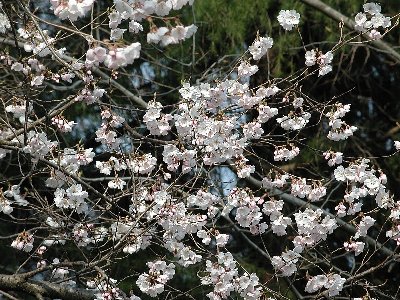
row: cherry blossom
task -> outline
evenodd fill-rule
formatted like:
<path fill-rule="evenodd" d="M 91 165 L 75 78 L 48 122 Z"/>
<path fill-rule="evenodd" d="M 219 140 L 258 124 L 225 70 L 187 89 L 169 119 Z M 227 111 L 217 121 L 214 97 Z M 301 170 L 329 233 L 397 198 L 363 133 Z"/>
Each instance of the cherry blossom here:
<path fill-rule="evenodd" d="M 289 31 L 293 29 L 293 27 L 299 24 L 300 18 L 300 14 L 298 13 L 294 10 L 281 10 L 277 18 L 280 24 L 284 29 Z"/>

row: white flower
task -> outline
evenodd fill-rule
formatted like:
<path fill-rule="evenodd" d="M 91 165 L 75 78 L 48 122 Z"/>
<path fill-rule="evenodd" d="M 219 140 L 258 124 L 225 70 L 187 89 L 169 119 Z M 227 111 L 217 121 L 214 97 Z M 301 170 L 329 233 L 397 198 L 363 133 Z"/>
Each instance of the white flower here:
<path fill-rule="evenodd" d="M 327 288 L 328 290 L 328 295 L 331 297 L 338 295 L 343 288 L 343 284 L 344 284 L 346 280 L 339 275 L 337 274 L 329 274 L 327 275 L 318 275 L 313 277 L 309 279 L 306 286 L 305 291 L 309 293 L 313 293 L 319 290 L 323 287 Z"/>
<path fill-rule="evenodd" d="M 280 161 L 284 160 L 287 161 L 292 159 L 297 156 L 300 152 L 300 149 L 297 147 L 293 145 L 291 145 L 291 149 L 284 147 L 276 147 L 274 153 L 274 160 L 276 161 Z"/>
<path fill-rule="evenodd" d="M 308 67 L 315 65 L 317 61 L 317 54 L 315 50 L 313 49 L 311 50 L 306 52 L 306 56 L 305 54 L 306 60 L 306 66 L 310 66 Z"/>
<path fill-rule="evenodd" d="M 286 30 L 292 30 L 294 26 L 298 25 L 300 20 L 300 14 L 298 13 L 294 10 L 281 10 L 279 13 L 278 18 L 277 16 L 278 21 L 282 27 Z"/>
<path fill-rule="evenodd" d="M 122 190 L 126 184 L 126 182 L 118 178 L 116 178 L 108 182 L 108 187 L 111 189 L 117 189 Z"/>
<path fill-rule="evenodd" d="M 344 245 L 345 250 L 348 251 L 353 251 L 355 252 L 355 256 L 357 256 L 364 251 L 365 243 L 363 242 L 345 242 Z"/>
<path fill-rule="evenodd" d="M 141 44 L 137 42 L 123 48 L 117 48 L 114 50 L 110 50 L 104 60 L 104 65 L 109 68 L 112 69 L 117 69 L 117 68 L 126 66 L 133 63 L 134 60 L 140 57 L 141 45 Z"/>
<path fill-rule="evenodd" d="M 305 290 L 305 291 L 309 293 L 313 293 L 317 291 L 323 287 L 328 284 L 328 279 L 326 275 L 318 275 L 309 279 L 306 285 Z"/>
<path fill-rule="evenodd" d="M 142 292 L 152 297 L 156 297 L 156 296 L 164 291 L 164 285 L 174 276 L 175 272 L 175 264 L 171 263 L 167 265 L 165 261 L 157 261 L 153 262 L 148 262 L 147 265 L 149 268 L 149 273 L 141 274 L 136 282 L 137 285 Z"/>
<path fill-rule="evenodd" d="M 305 127 L 307 123 L 308 123 L 311 116 L 312 115 L 308 112 L 304 112 L 300 114 L 294 114 L 291 112 L 288 116 L 284 116 L 276 119 L 277 121 L 283 129 L 288 130 L 299 130 Z"/>
<path fill-rule="evenodd" d="M 360 12 L 356 14 L 355 19 L 355 28 L 357 31 L 364 32 L 366 30 L 364 26 L 367 21 L 367 16 L 363 13 Z"/>
<path fill-rule="evenodd" d="M 23 148 L 23 152 L 31 154 L 33 160 L 37 160 L 40 158 L 38 157 L 43 157 L 47 155 L 58 143 L 57 142 L 53 142 L 48 140 L 46 134 L 42 132 L 38 133 L 37 133 L 33 131 L 29 131 L 27 137 L 27 145 Z"/>
<path fill-rule="evenodd" d="M 15 248 L 16 249 L 21 250 L 26 252 L 30 252 L 33 248 L 33 244 L 34 240 L 33 235 L 32 235 L 25 231 L 24 231 L 18 235 L 16 239 L 12 242 L 11 247 Z"/>
<path fill-rule="evenodd" d="M 331 63 L 333 59 L 333 55 L 331 51 L 328 51 L 328 52 L 324 54 L 320 54 L 317 59 L 317 63 L 319 64 L 319 75 L 317 76 L 322 76 L 332 71 L 332 66 L 329 64 Z"/>
<path fill-rule="evenodd" d="M 381 6 L 379 4 L 375 3 L 367 3 L 363 5 L 364 12 L 373 15 L 377 14 L 381 12 Z"/>
<path fill-rule="evenodd" d="M 67 120 L 62 116 L 54 116 L 51 120 L 53 125 L 55 125 L 60 131 L 64 133 L 73 131 L 72 130 L 73 126 L 77 124 L 73 121 L 69 121 Z"/>
<path fill-rule="evenodd" d="M 346 279 L 337 274 L 332 274 L 328 275 L 328 287 L 326 286 L 324 287 L 328 288 L 328 295 L 329 297 L 333 297 L 339 295 L 340 291 L 342 291 L 344 283 L 346 282 Z"/>
<path fill-rule="evenodd" d="M 257 39 L 253 42 L 253 44 L 249 47 L 249 51 L 252 55 L 254 60 L 258 60 L 263 56 L 266 54 L 268 49 L 272 48 L 273 44 L 273 39 L 269 37 L 261 37 Z"/>
<path fill-rule="evenodd" d="M 85 17 L 86 13 L 90 11 L 95 0 L 50 0 L 51 5 L 55 15 L 59 17 L 60 19 L 64 19 L 68 18 L 72 21 L 76 21 L 80 17 Z"/>
<path fill-rule="evenodd" d="M 354 236 L 357 240 L 357 238 L 366 236 L 367 234 L 368 229 L 374 224 L 376 220 L 369 216 L 364 216 L 362 220 L 361 220 L 357 231 Z"/>
<path fill-rule="evenodd" d="M 257 120 L 262 123 L 264 123 L 268 121 L 270 119 L 278 114 L 278 109 L 276 108 L 272 108 L 267 105 L 259 105 L 258 108 L 258 112 L 259 114 Z"/>
<path fill-rule="evenodd" d="M 30 86 L 38 86 L 42 85 L 43 82 L 45 77 L 43 76 L 45 75 L 41 75 L 33 77 L 30 84 L 32 85 Z"/>
<path fill-rule="evenodd" d="M 283 276 L 290 276 L 296 272 L 297 270 L 296 264 L 301 256 L 297 252 L 290 250 L 287 251 L 282 253 L 282 256 L 273 256 L 271 260 L 271 262 L 274 268 L 282 273 Z"/>
<path fill-rule="evenodd" d="M 13 210 L 13 208 L 11 206 L 11 201 L 10 201 L 4 197 L 3 198 L 2 192 L 0 189 L 0 212 L 3 212 L 5 214 L 11 214 Z"/>
<path fill-rule="evenodd" d="M 400 141 L 394 141 L 394 145 L 397 151 L 400 151 Z"/>
<path fill-rule="evenodd" d="M 4 33 L 9 29 L 11 28 L 11 25 L 6 15 L 2 13 L 0 13 L 0 33 Z"/>
<path fill-rule="evenodd" d="M 250 65 L 248 62 L 242 61 L 238 68 L 238 76 L 241 77 L 249 77 L 255 74 L 258 70 L 258 66 L 254 65 Z"/>
<path fill-rule="evenodd" d="M 332 166 L 341 164 L 343 160 L 343 153 L 341 152 L 336 152 L 328 151 L 323 153 L 325 159 L 328 160 L 328 165 L 332 167 Z"/>
<path fill-rule="evenodd" d="M 219 234 L 215 236 L 216 241 L 216 245 L 219 247 L 224 247 L 227 243 L 229 240 L 229 235 L 225 234 Z"/>
<path fill-rule="evenodd" d="M 138 33 L 141 31 L 143 31 L 143 26 L 139 23 L 133 20 L 129 23 L 129 32 Z"/>

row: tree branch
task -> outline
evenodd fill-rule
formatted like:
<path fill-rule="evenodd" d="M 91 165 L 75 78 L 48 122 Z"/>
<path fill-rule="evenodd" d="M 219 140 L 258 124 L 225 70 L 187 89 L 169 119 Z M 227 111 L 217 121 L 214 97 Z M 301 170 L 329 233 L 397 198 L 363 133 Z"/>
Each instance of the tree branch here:
<path fill-rule="evenodd" d="M 351 19 L 347 17 L 333 8 L 319 0 L 300 0 L 304 3 L 318 10 L 326 15 L 332 19 L 342 23 L 348 28 L 354 30 L 355 22 Z M 393 49 L 391 45 L 381 40 L 372 40 L 368 43 L 370 43 L 392 58 L 396 63 L 400 63 L 400 53 Z M 365 33 L 364 36 L 368 36 Z"/>
<path fill-rule="evenodd" d="M 38 281 L 30 279 L 26 279 L 23 274 L 13 275 L 6 275 L 0 274 L 0 290 L 23 292 L 34 296 L 38 299 L 44 299 L 44 297 L 59 298 L 66 300 L 90 300 L 94 299 L 94 291 L 87 290 L 85 289 L 72 287 L 65 285 L 57 284 L 45 281 Z"/>

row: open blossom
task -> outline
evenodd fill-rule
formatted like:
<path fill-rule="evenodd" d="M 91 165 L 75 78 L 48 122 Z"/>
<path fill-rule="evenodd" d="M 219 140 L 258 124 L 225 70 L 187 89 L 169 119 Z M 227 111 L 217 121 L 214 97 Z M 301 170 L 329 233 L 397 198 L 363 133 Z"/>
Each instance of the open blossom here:
<path fill-rule="evenodd" d="M 61 19 L 65 19 L 69 18 L 72 21 L 76 21 L 79 17 L 83 17 L 91 10 L 94 0 L 50 0 L 51 5 L 55 15 Z"/>
<path fill-rule="evenodd" d="M 273 256 L 271 260 L 271 262 L 275 270 L 281 272 L 282 276 L 290 276 L 296 272 L 297 268 L 296 264 L 300 258 L 300 254 L 297 252 L 290 250 L 283 252 L 281 256 Z"/>
<path fill-rule="evenodd" d="M 258 66 L 254 65 L 250 65 L 248 62 L 244 61 L 242 61 L 238 68 L 238 76 L 241 77 L 246 77 L 254 75 L 258 70 Z"/>
<path fill-rule="evenodd" d="M 164 291 L 164 287 L 167 282 L 174 276 L 175 272 L 175 265 L 172 263 L 168 264 L 164 261 L 160 261 L 148 262 L 147 265 L 149 267 L 149 271 L 147 275 L 147 273 L 141 274 L 136 282 L 139 288 L 143 293 L 147 294 L 152 297 L 156 297 L 156 296 Z"/>
<path fill-rule="evenodd" d="M 0 190 L 0 212 L 4 213 L 5 214 L 11 214 L 13 210 L 12 206 L 11 205 L 11 201 L 3 196 L 3 193 L 1 189 Z"/>
<path fill-rule="evenodd" d="M 400 141 L 394 141 L 394 145 L 396 150 L 399 151 L 400 151 Z"/>
<path fill-rule="evenodd" d="M 328 160 L 328 165 L 331 166 L 338 165 L 342 163 L 343 159 L 343 153 L 341 152 L 336 152 L 328 151 L 323 153 L 325 159 Z"/>
<path fill-rule="evenodd" d="M 153 101 L 150 101 L 147 106 L 147 111 L 143 117 L 143 121 L 148 129 L 152 135 L 167 135 L 171 128 L 168 122 L 172 120 L 172 115 L 168 114 L 162 114 L 161 111 L 163 107 L 161 103 Z"/>
<path fill-rule="evenodd" d="M 306 52 L 305 57 L 305 64 L 308 66 L 312 66 L 316 64 L 318 64 L 319 68 L 319 71 L 318 76 L 322 76 L 327 74 L 332 71 L 332 68 L 331 63 L 333 59 L 333 54 L 330 50 L 324 54 L 322 52 L 318 52 L 313 49 L 311 50 Z"/>
<path fill-rule="evenodd" d="M 355 252 L 355 256 L 357 256 L 364 251 L 365 242 L 357 242 L 349 241 L 351 242 L 346 242 L 344 243 L 344 247 L 346 251 L 353 251 Z"/>
<path fill-rule="evenodd" d="M 33 248 L 33 244 L 34 240 L 33 235 L 32 235 L 25 231 L 24 231 L 18 235 L 16 239 L 12 242 L 11 247 L 15 248 L 16 249 L 21 250 L 26 252 L 30 252 Z"/>
<path fill-rule="evenodd" d="M 277 121 L 283 129 L 288 130 L 299 130 L 305 127 L 311 117 L 311 114 L 307 112 L 304 112 L 300 114 L 293 114 L 292 111 L 289 115 L 281 117 L 276 119 Z"/>
<path fill-rule="evenodd" d="M 327 136 L 330 139 L 334 141 L 344 140 L 353 135 L 354 133 L 358 128 L 354 126 L 350 126 L 340 119 L 336 119 L 334 120 L 329 122 L 330 127 L 331 125 L 331 129 L 329 132 Z"/>
<path fill-rule="evenodd" d="M 286 160 L 284 161 L 290 160 L 297 156 L 300 152 L 300 149 L 297 147 L 293 145 L 291 145 L 291 148 L 283 147 L 276 147 L 275 151 L 274 152 L 274 159 L 275 161 L 279 161 Z"/>
<path fill-rule="evenodd" d="M 260 123 L 264 123 L 278 114 L 278 110 L 279 109 L 270 107 L 267 105 L 259 105 L 257 110 L 259 114 L 257 119 Z"/>
<path fill-rule="evenodd" d="M 300 14 L 298 13 L 294 10 L 281 10 L 277 18 L 280 24 L 284 29 L 289 31 L 293 29 L 293 27 L 299 24 L 300 18 Z"/>
<path fill-rule="evenodd" d="M 254 60 L 258 60 L 262 57 L 267 53 L 268 49 L 272 48 L 273 44 L 273 39 L 269 37 L 259 37 L 261 38 L 257 38 L 249 48 L 249 51 L 253 57 Z"/>
<path fill-rule="evenodd" d="M 5 107 L 5 111 L 13 114 L 13 117 L 19 119 L 20 123 L 25 123 L 26 114 L 27 115 L 28 115 L 33 111 L 33 107 L 32 102 L 28 102 L 24 100 L 23 101 L 19 101 L 12 104 L 8 105 Z"/>
<path fill-rule="evenodd" d="M 337 274 L 329 274 L 327 275 L 318 275 L 313 277 L 309 279 L 306 286 L 305 291 L 309 293 L 313 293 L 319 290 L 324 287 L 328 290 L 328 293 L 329 297 L 333 297 L 339 295 L 339 294 L 343 288 L 343 286 L 346 280 L 339 275 Z"/>
<path fill-rule="evenodd" d="M 360 32 L 365 32 L 369 31 L 369 37 L 372 39 L 380 39 L 382 35 L 379 31 L 379 28 L 385 29 L 391 26 L 391 17 L 385 17 L 381 12 L 381 6 L 376 3 L 367 3 L 363 5 L 364 13 L 360 12 L 355 16 L 355 29 Z"/>
<path fill-rule="evenodd" d="M 104 60 L 104 62 L 105 66 L 111 69 L 117 69 L 117 68 L 126 66 L 133 63 L 134 60 L 140 57 L 141 45 L 139 42 L 136 42 L 126 47 L 113 49 L 109 51 Z"/>
<path fill-rule="evenodd" d="M 11 25 L 6 15 L 2 13 L 0 13 L 0 33 L 6 33 L 6 30 L 11 28 Z"/>
<path fill-rule="evenodd" d="M 34 160 L 38 160 L 40 158 L 38 157 L 43 157 L 47 155 L 58 143 L 57 142 L 53 142 L 48 140 L 46 134 L 42 132 L 37 133 L 33 131 L 29 131 L 27 137 L 27 145 L 22 150 L 26 153 L 32 154 L 31 155 Z"/>
<path fill-rule="evenodd" d="M 116 189 L 123 190 L 123 189 L 126 184 L 127 183 L 119 178 L 116 178 L 108 182 L 108 187 L 111 189 Z"/>
<path fill-rule="evenodd" d="M 104 48 L 99 46 L 88 50 L 86 54 L 86 62 L 92 65 L 93 64 L 97 65 L 102 62 L 106 59 L 107 50 Z"/>
<path fill-rule="evenodd" d="M 56 126 L 60 131 L 60 132 L 67 133 L 65 132 L 70 132 L 72 131 L 72 127 L 77 124 L 77 123 L 73 121 L 69 121 L 62 116 L 56 116 L 52 118 L 52 124 Z"/>
<path fill-rule="evenodd" d="M 129 32 L 138 33 L 141 31 L 143 31 L 143 26 L 139 23 L 133 20 L 129 23 Z"/>
<path fill-rule="evenodd" d="M 82 189 L 82 185 L 78 184 L 71 185 L 67 190 L 58 187 L 54 193 L 54 202 L 57 207 L 65 209 L 75 209 L 79 213 L 87 213 L 88 209 L 85 199 L 88 197 L 88 193 Z"/>
<path fill-rule="evenodd" d="M 354 236 L 357 240 L 357 238 L 366 236 L 367 234 L 368 229 L 374 224 L 376 220 L 373 218 L 369 216 L 364 216 L 360 222 L 358 226 L 358 229 L 355 235 Z"/>
<path fill-rule="evenodd" d="M 197 30 L 197 26 L 193 24 L 186 27 L 179 25 L 175 27 L 170 30 L 169 28 L 165 27 L 161 27 L 151 30 L 147 35 L 147 42 L 156 44 L 160 43 L 164 47 L 171 44 L 178 44 L 179 42 L 189 38 L 195 34 Z"/>
<path fill-rule="evenodd" d="M 313 48 L 312 50 L 306 52 L 305 57 L 305 64 L 308 66 L 312 66 L 316 64 L 316 60 L 317 56 L 316 57 L 316 52 Z"/>

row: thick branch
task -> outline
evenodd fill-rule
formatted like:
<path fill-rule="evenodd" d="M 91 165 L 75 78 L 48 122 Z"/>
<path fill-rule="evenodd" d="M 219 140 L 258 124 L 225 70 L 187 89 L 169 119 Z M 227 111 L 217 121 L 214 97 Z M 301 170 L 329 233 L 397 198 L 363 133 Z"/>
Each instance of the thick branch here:
<path fill-rule="evenodd" d="M 12 291 L 23 292 L 34 296 L 38 298 L 43 297 L 59 298 L 65 300 L 90 300 L 94 299 L 94 291 L 57 284 L 45 281 L 37 281 L 29 279 L 21 275 L 6 275 L 0 274 L 0 289 L 6 291 Z"/>

